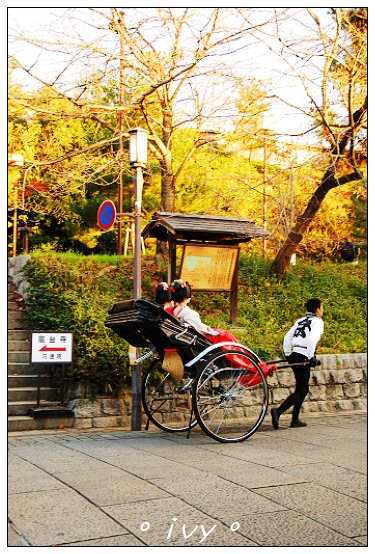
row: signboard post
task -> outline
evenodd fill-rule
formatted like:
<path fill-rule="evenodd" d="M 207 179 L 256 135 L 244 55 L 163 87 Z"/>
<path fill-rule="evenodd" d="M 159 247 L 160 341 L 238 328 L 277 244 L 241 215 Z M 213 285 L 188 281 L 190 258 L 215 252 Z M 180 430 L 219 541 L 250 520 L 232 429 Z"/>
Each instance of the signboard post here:
<path fill-rule="evenodd" d="M 62 407 L 64 404 L 64 381 L 65 377 L 64 364 L 72 362 L 73 352 L 73 332 L 49 332 L 40 331 L 31 333 L 31 341 L 30 364 L 61 364 L 61 388 L 60 393 Z M 37 407 L 40 407 L 40 370 L 38 376 L 37 401 Z"/>

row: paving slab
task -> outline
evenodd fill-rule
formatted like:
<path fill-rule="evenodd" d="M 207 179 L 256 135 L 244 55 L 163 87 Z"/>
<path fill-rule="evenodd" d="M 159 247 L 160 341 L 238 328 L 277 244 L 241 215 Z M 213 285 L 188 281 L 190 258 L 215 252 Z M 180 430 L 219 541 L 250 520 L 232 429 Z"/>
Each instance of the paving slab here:
<path fill-rule="evenodd" d="M 282 469 L 287 465 L 305 463 L 310 460 L 309 456 L 303 454 L 303 450 L 298 453 L 292 454 L 289 452 L 284 452 L 280 449 L 276 451 L 272 442 L 266 441 L 266 443 L 259 442 L 245 441 L 246 442 L 230 445 L 232 448 L 228 448 L 229 445 L 219 445 L 215 448 L 210 444 L 199 447 L 211 452 L 216 455 L 222 455 L 231 460 L 236 459 L 251 463 L 255 463 L 262 467 L 278 469 Z"/>
<path fill-rule="evenodd" d="M 12 525 L 8 523 L 7 536 L 8 534 L 8 541 L 7 545 L 11 547 L 19 547 L 30 546 L 30 544 L 19 534 L 17 532 Z"/>
<path fill-rule="evenodd" d="M 345 495 L 321 486 L 310 483 L 308 484 L 302 484 L 271 487 L 257 490 L 258 493 L 275 502 L 280 506 L 293 510 L 323 524 L 347 537 L 352 537 L 367 534 L 367 505 L 364 503 Z"/>
<path fill-rule="evenodd" d="M 313 462 L 309 464 L 299 464 L 285 467 L 284 470 L 295 477 L 299 476 L 302 479 L 322 485 L 328 488 L 352 497 L 363 502 L 367 502 L 368 490 L 367 478 L 366 474 L 333 464 L 325 463 L 317 463 Z"/>
<path fill-rule="evenodd" d="M 56 477 L 98 506 L 103 506 L 122 503 L 131 502 L 162 497 L 168 497 L 169 495 L 153 484 L 126 472 L 119 468 L 112 467 L 107 464 L 103 464 L 103 468 L 88 471 L 84 468 L 75 469 L 74 471 L 56 472 Z"/>
<path fill-rule="evenodd" d="M 188 440 L 185 434 L 170 434 L 151 427 L 149 431 L 134 432 L 122 429 L 50 430 L 10 433 L 8 439 L 8 512 L 9 517 L 8 546 L 122 546 L 126 547 L 139 546 L 367 546 L 367 417 L 354 415 L 323 416 L 308 418 L 308 427 L 304 429 L 283 428 L 276 432 L 268 422 L 246 442 L 234 444 L 220 444 L 195 428 Z"/>
<path fill-rule="evenodd" d="M 227 465 L 228 459 L 222 455 L 217 455 L 214 460 L 194 461 L 187 461 L 188 465 L 206 471 L 223 478 L 227 479 L 231 482 L 251 489 L 264 486 L 273 486 L 283 484 L 299 483 L 305 480 L 302 476 L 290 474 L 286 471 L 282 471 L 257 464 L 247 461 L 240 460 L 233 458 L 230 459 L 230 474 Z"/>
<path fill-rule="evenodd" d="M 107 546 L 114 547 L 133 547 L 146 546 L 143 542 L 137 539 L 134 535 L 128 534 L 106 537 L 98 539 L 94 539 L 83 541 L 78 541 L 63 545 L 65 546 L 76 547 L 103 547 Z"/>
<path fill-rule="evenodd" d="M 241 533 L 241 526 L 237 526 L 234 520 L 228 525 L 224 525 L 216 519 L 177 498 L 172 498 L 167 502 L 161 499 L 125 505 L 119 505 L 105 508 L 106 512 L 129 529 L 133 534 L 149 546 L 232 546 L 257 546 L 257 544 L 246 537 Z"/>
<path fill-rule="evenodd" d="M 364 546 L 368 546 L 368 539 L 367 535 L 362 535 L 364 536 L 357 536 L 355 537 L 355 541 L 359 543 L 359 544 Z"/>
<path fill-rule="evenodd" d="M 243 521 L 241 528 L 242 533 L 262 546 L 307 547 L 326 547 L 349 546 L 359 546 L 360 542 L 345 536 L 314 520 L 292 510 L 280 511 L 265 515 L 255 514 L 249 519 Z"/>
<path fill-rule="evenodd" d="M 175 441 L 167 439 L 165 436 L 159 440 L 151 439 L 146 439 L 136 442 L 131 440 L 129 445 L 137 449 L 140 453 L 145 452 L 149 452 L 166 459 L 177 461 L 194 460 L 211 459 L 212 454 L 202 449 L 196 448 L 196 444 L 201 444 L 197 442 L 197 438 L 191 440 L 184 437 L 179 440 L 179 448 L 175 448 Z"/>
<path fill-rule="evenodd" d="M 8 514 L 10 521 L 20 529 L 28 542 L 34 546 L 45 546 L 60 545 L 70 542 L 101 538 L 118 534 L 124 534 L 124 527 L 116 522 L 106 514 L 73 490 L 67 488 L 60 490 L 55 490 L 31 492 L 21 494 L 10 494 L 8 500 Z"/>
<path fill-rule="evenodd" d="M 177 497 L 194 506 L 213 517 L 218 519 L 225 523 L 231 520 L 239 521 L 251 514 L 256 513 L 266 513 L 286 509 L 276 503 L 268 500 L 262 495 L 259 495 L 255 492 L 214 475 L 202 472 L 200 479 L 191 480 L 185 479 L 183 475 L 176 479 L 171 480 L 167 478 L 163 479 L 151 480 L 158 486 L 172 495 Z"/>
<path fill-rule="evenodd" d="M 8 461 L 8 487 L 14 494 L 34 491 L 51 490 L 65 488 L 65 485 L 58 480 L 41 469 L 32 465 L 31 464 L 15 455 L 9 454 Z"/>
<path fill-rule="evenodd" d="M 363 420 L 354 421 L 349 424 L 346 423 L 342 424 L 342 418 L 341 421 L 333 417 L 327 419 L 327 422 L 321 421 L 317 422 L 314 424 L 309 424 L 308 427 L 301 429 L 304 431 L 309 430 L 312 437 L 316 434 L 335 438 L 346 437 L 344 438 L 350 437 L 355 439 L 357 437 L 361 439 L 366 437 L 367 433 L 365 422 Z"/>
<path fill-rule="evenodd" d="M 184 464 L 158 456 L 152 453 L 133 448 L 128 446 L 128 440 L 117 439 L 115 443 L 108 441 L 105 443 L 101 443 L 99 447 L 90 443 L 83 443 L 83 441 L 76 442 L 72 447 L 75 450 L 90 455 L 95 454 L 96 458 L 144 479 L 159 478 L 169 475 L 171 478 L 174 474 L 178 475 L 185 466 Z"/>
<path fill-rule="evenodd" d="M 52 474 L 57 471 L 71 470 L 73 471 L 78 467 L 83 467 L 87 470 L 105 468 L 105 464 L 99 460 L 59 445 L 54 445 L 52 440 L 41 443 L 21 443 L 17 448 L 17 455 L 26 460 Z"/>
<path fill-rule="evenodd" d="M 310 443 L 308 432 L 304 429 L 289 429 L 285 431 L 263 434 L 258 440 L 262 439 L 261 448 L 268 451 L 274 459 L 275 467 L 280 467 L 280 462 L 282 459 L 282 466 L 286 463 L 317 462 L 325 462 L 334 463 L 340 460 L 340 464 L 349 469 L 356 470 L 366 473 L 367 469 L 367 453 L 366 440 L 363 438 L 360 448 L 357 439 L 353 441 L 350 437 L 342 438 L 338 441 L 329 440 L 325 445 L 316 442 L 314 435 Z"/>

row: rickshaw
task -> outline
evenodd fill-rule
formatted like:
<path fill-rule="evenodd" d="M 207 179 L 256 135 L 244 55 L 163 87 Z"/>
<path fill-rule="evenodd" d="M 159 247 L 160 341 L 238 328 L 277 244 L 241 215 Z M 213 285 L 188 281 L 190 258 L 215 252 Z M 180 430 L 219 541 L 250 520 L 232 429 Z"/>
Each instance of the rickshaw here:
<path fill-rule="evenodd" d="M 145 299 L 131 299 L 113 304 L 108 313 L 105 325 L 133 346 L 148 350 L 134 362 L 140 364 L 149 364 L 143 373 L 141 389 L 143 409 L 147 417 L 146 430 L 150 421 L 165 432 L 187 432 L 187 437 L 197 423 L 207 435 L 220 442 L 227 443 L 244 441 L 254 434 L 261 425 L 267 412 L 268 402 L 267 378 L 280 367 L 274 362 L 264 362 L 247 346 L 234 342 L 222 342 L 212 345 L 206 337 L 191 327 L 185 325 L 161 307 Z"/>

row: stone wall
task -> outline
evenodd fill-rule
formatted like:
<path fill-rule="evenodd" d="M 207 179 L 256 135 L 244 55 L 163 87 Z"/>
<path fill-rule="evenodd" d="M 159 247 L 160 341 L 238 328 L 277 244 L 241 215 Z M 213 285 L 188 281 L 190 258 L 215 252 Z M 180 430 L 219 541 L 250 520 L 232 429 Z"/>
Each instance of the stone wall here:
<path fill-rule="evenodd" d="M 367 353 L 357 354 L 335 354 L 317 355 L 322 364 L 312 369 L 310 380 L 310 390 L 302 408 L 302 412 L 316 412 L 365 411 L 367 407 Z M 293 371 L 289 368 L 277 370 L 268 381 L 270 392 L 270 406 L 278 405 L 294 390 L 295 382 Z"/>
<path fill-rule="evenodd" d="M 27 281 L 25 275 L 24 277 L 23 269 L 25 265 L 31 258 L 29 254 L 24 254 L 16 257 L 8 258 L 8 275 L 12 278 L 13 282 L 17 288 L 19 294 L 26 298 L 30 285 Z"/>
<path fill-rule="evenodd" d="M 98 428 L 109 427 L 121 427 L 130 428 L 131 422 L 131 391 L 126 389 L 122 393 L 118 398 L 102 396 L 93 396 L 93 392 L 83 385 L 77 385 L 73 390 L 68 391 L 68 396 L 71 400 L 68 402 L 68 406 L 75 414 L 74 427 L 84 429 L 94 427 Z"/>
<path fill-rule="evenodd" d="M 367 407 L 367 353 L 354 354 L 318 355 L 322 365 L 312 369 L 310 381 L 310 392 L 303 405 L 302 412 L 312 413 L 323 412 L 327 413 L 365 411 Z M 99 397 L 90 399 L 91 393 L 84 387 L 80 385 L 70 392 L 70 399 L 69 406 L 75 413 L 74 427 L 79 428 L 89 428 L 120 427 L 131 428 L 131 393 L 130 389 L 123 392 L 120 398 Z M 291 368 L 277 370 L 268 380 L 270 392 L 269 397 L 271 407 L 280 403 L 294 390 L 295 382 Z"/>

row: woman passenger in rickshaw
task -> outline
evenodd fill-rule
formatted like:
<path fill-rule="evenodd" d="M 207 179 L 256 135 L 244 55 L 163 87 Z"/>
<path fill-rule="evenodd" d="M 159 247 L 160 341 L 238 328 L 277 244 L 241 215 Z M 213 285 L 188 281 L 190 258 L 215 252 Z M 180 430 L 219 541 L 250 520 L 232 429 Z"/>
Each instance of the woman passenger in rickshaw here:
<path fill-rule="evenodd" d="M 202 322 L 198 312 L 192 309 L 188 305 L 191 300 L 191 287 L 189 283 L 177 278 L 170 284 L 170 289 L 174 306 L 171 313 L 184 324 L 189 325 L 201 333 L 213 344 L 226 342 L 240 344 L 239 340 L 229 331 L 210 327 Z M 254 367 L 251 362 L 242 356 L 238 356 L 232 352 L 236 349 L 240 353 L 246 353 L 246 351 L 240 347 L 228 344 L 220 346 L 222 350 L 231 352 L 228 357 L 232 365 L 236 367 L 241 367 L 251 371 Z M 260 366 L 265 376 L 267 376 L 278 369 L 276 364 L 269 365 L 261 361 Z M 250 383 L 255 384 L 252 376 Z"/>
<path fill-rule="evenodd" d="M 174 305 L 173 311 L 171 313 L 183 323 L 190 325 L 198 331 L 205 335 L 208 340 L 213 343 L 224 342 L 234 342 L 239 343 L 238 339 L 229 331 L 210 327 L 202 322 L 198 312 L 192 309 L 188 305 L 191 300 L 191 287 L 189 283 L 179 279 L 177 279 L 171 283 L 170 288 Z"/>
<path fill-rule="evenodd" d="M 174 305 L 174 301 L 172 299 L 172 294 L 168 283 L 164 282 L 159 282 L 155 287 L 153 291 L 155 295 L 155 303 L 164 307 L 165 310 L 170 313 L 173 314 Z"/>

